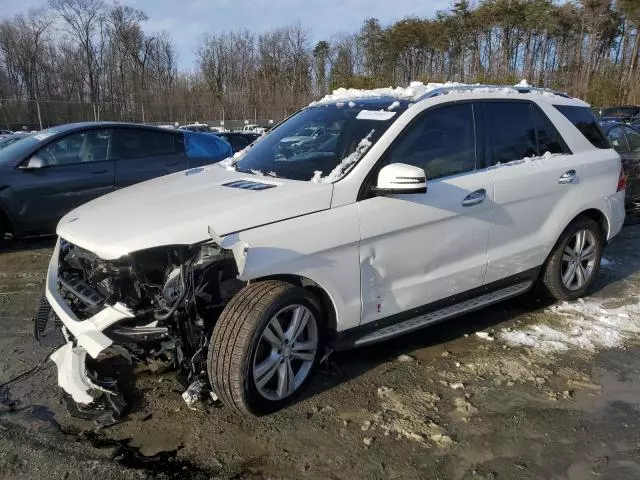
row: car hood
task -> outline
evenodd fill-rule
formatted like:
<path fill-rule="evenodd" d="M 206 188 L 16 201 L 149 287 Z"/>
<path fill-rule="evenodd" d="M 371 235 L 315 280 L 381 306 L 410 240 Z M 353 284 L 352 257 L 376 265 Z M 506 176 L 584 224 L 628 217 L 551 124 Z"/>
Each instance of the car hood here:
<path fill-rule="evenodd" d="M 330 208 L 333 185 L 258 176 L 226 170 L 218 165 L 210 165 L 168 175 L 108 194 L 81 206 L 64 216 L 58 224 L 57 233 L 61 238 L 90 251 L 107 260 L 119 258 L 131 252 L 166 245 L 190 245 L 209 239 L 209 227 L 220 236 Z"/>

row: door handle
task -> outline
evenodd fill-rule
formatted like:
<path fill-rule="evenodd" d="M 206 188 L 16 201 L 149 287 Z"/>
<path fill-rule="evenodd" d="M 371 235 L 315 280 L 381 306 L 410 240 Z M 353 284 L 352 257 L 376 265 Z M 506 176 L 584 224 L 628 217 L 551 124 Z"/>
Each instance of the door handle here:
<path fill-rule="evenodd" d="M 575 170 L 569 170 L 559 177 L 558 183 L 561 184 L 568 184 L 573 183 L 576 178 L 577 178 L 577 174 Z"/>
<path fill-rule="evenodd" d="M 486 189 L 480 189 L 473 192 L 466 196 L 462 202 L 462 207 L 467 207 L 477 205 L 481 203 L 485 200 L 486 196 Z"/>
<path fill-rule="evenodd" d="M 95 175 L 100 174 L 104 174 L 108 172 L 108 170 L 106 169 L 102 170 L 99 170 L 91 172 L 91 173 Z"/>

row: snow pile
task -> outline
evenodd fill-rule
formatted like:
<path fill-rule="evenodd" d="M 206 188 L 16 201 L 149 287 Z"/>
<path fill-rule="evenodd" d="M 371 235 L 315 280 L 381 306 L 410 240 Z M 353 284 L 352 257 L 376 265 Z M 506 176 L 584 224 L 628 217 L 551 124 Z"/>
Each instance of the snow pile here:
<path fill-rule="evenodd" d="M 444 93 L 467 94 L 486 94 L 490 93 L 511 94 L 520 94 L 519 88 L 535 88 L 524 79 L 514 86 L 483 86 L 479 84 L 468 84 L 455 82 L 435 83 L 427 83 L 412 81 L 408 87 L 391 87 L 372 89 L 339 88 L 316 102 L 312 102 L 310 106 L 327 103 L 348 101 L 351 108 L 356 104 L 351 100 L 356 99 L 380 97 L 392 97 L 412 101 L 416 101 L 427 93 L 440 88 L 457 87 Z M 545 96 L 556 96 L 552 90 L 534 89 L 528 92 Z M 387 109 L 392 110 L 398 107 L 395 103 Z"/>
<path fill-rule="evenodd" d="M 564 351 L 574 348 L 582 349 L 593 352 L 600 348 L 612 348 L 622 346 L 625 340 L 638 336 L 640 332 L 640 324 L 637 320 L 640 316 L 640 298 L 632 304 L 612 309 L 606 309 L 598 302 L 591 300 L 581 300 L 571 303 L 564 303 L 551 307 L 550 311 L 562 316 L 562 326 L 553 326 L 546 324 L 537 324 L 529 326 L 521 330 L 502 331 L 498 336 L 501 340 L 512 346 L 526 346 L 543 353 Z"/>
<path fill-rule="evenodd" d="M 228 157 L 217 163 L 218 166 L 225 169 L 229 171 L 236 171 L 234 165 L 240 158 L 244 156 L 246 148 L 235 153 L 232 157 Z"/>
<path fill-rule="evenodd" d="M 360 141 L 353 152 L 342 160 L 327 176 L 322 176 L 323 171 L 315 171 L 311 181 L 315 183 L 333 183 L 342 177 L 349 169 L 353 165 L 362 158 L 372 144 L 371 139 L 376 130 L 371 130 L 367 136 Z"/>
<path fill-rule="evenodd" d="M 394 88 L 390 87 L 367 90 L 363 89 L 345 88 L 339 88 L 327 95 L 317 102 L 312 102 L 310 106 L 318 104 L 335 102 L 361 98 L 388 97 L 393 97 L 408 100 L 416 100 L 425 94 L 436 89 L 444 87 L 465 86 L 467 85 L 455 82 L 437 83 L 431 83 L 425 84 L 414 80 L 408 87 L 398 87 Z"/>

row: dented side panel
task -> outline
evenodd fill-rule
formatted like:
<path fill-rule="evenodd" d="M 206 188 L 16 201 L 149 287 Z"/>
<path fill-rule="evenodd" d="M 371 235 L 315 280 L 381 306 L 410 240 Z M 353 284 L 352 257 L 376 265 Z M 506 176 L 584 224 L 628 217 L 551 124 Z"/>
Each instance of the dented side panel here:
<path fill-rule="evenodd" d="M 430 182 L 426 194 L 391 195 L 376 197 L 359 202 L 361 218 L 361 243 L 360 260 L 362 275 L 363 323 L 369 322 L 415 308 L 483 285 L 487 264 L 487 244 L 491 227 L 493 204 L 493 190 L 488 171 L 478 171 L 470 175 L 460 175 Z M 480 189 L 486 189 L 486 199 L 481 203 L 467 208 L 461 204 L 470 193 Z"/>
<path fill-rule="evenodd" d="M 233 250 L 240 272 L 239 278 L 246 281 L 268 276 L 293 274 L 309 278 L 326 290 L 334 304 L 337 315 L 337 329 L 341 330 L 357 326 L 360 322 L 360 276 L 358 260 L 359 242 L 357 203 L 342 207 L 320 212 L 249 230 L 226 237 L 222 240 L 222 245 Z"/>

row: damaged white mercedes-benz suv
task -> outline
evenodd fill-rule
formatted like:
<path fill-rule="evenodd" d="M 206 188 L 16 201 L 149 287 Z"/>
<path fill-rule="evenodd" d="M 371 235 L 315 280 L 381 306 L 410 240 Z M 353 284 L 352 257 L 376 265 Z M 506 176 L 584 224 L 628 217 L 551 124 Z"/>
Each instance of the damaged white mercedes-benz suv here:
<path fill-rule="evenodd" d="M 50 356 L 58 368 L 58 383 L 81 412 L 110 408 L 122 412 L 117 379 L 105 379 L 98 366 L 105 356 L 121 355 L 142 362 L 166 362 L 180 372 L 187 402 L 212 395 L 243 414 L 261 415 L 280 409 L 305 388 L 318 364 L 330 351 L 373 344 L 526 292 L 536 284 L 555 299 L 572 300 L 585 294 L 597 274 L 603 248 L 623 227 L 625 177 L 618 154 L 608 144 L 586 103 L 563 94 L 527 86 L 497 87 L 413 83 L 409 88 L 362 91 L 341 89 L 293 115 L 235 157 L 214 165 L 173 174 L 103 196 L 67 214 L 57 226 L 58 241 L 47 272 L 46 293 L 34 319 L 37 338 L 60 326 L 66 343 Z"/>

